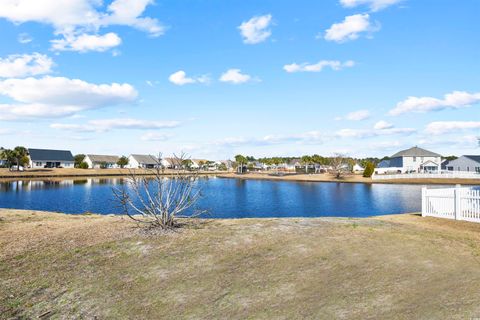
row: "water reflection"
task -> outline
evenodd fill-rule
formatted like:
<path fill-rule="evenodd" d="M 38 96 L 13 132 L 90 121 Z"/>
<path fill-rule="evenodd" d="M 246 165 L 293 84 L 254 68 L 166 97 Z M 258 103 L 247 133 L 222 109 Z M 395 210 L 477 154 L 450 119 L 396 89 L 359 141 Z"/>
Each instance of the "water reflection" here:
<path fill-rule="evenodd" d="M 223 218 L 264 217 L 288 217 L 301 216 L 305 217 L 324 216 L 365 216 L 420 211 L 421 185 L 398 185 L 297 182 L 209 178 L 205 178 L 199 182 L 203 187 L 203 196 L 196 209 L 208 210 L 210 217 Z M 120 212 L 112 194 L 112 188 L 124 185 L 128 188 L 127 180 L 122 178 L 93 178 L 89 179 L 56 179 L 25 181 L 0 182 L 0 207 L 54 211 L 73 213 L 93 212 L 107 214 Z"/>

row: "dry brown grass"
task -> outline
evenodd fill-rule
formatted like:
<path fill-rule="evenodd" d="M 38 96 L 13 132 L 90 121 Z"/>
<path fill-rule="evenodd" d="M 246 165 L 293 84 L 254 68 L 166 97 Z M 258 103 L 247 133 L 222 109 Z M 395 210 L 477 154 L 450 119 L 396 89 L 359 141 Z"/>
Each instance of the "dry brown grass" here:
<path fill-rule="evenodd" d="M 480 225 L 408 215 L 391 216 L 362 219 L 266 219 L 216 220 L 198 224 L 190 224 L 179 232 L 153 236 L 142 235 L 130 221 L 118 217 L 100 216 L 77 216 L 31 211 L 0 210 L 0 318 L 34 318 L 40 316 L 58 318 L 118 318 L 156 319 L 160 318 L 287 319 L 297 318 L 326 319 L 338 318 L 343 319 L 393 318 L 402 319 L 466 319 L 480 316 Z"/>

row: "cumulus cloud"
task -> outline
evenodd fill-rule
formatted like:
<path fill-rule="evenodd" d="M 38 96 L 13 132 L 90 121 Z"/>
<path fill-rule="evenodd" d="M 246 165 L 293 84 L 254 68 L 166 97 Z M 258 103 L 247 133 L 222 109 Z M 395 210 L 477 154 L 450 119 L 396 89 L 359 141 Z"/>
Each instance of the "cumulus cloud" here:
<path fill-rule="evenodd" d="M 340 0 L 341 5 L 347 8 L 351 8 L 363 5 L 369 6 L 372 11 L 378 11 L 386 8 L 392 5 L 399 3 L 404 0 Z"/>
<path fill-rule="evenodd" d="M 120 37 L 115 33 L 111 32 L 103 35 L 89 34 L 83 34 L 77 35 L 69 34 L 65 35 L 63 39 L 55 39 L 51 41 L 52 45 L 52 50 L 57 51 L 74 51 L 83 52 L 92 51 L 103 52 L 120 45 L 122 41 Z"/>
<path fill-rule="evenodd" d="M 4 18 L 16 24 L 28 22 L 34 22 L 52 25 L 55 30 L 55 34 L 64 36 L 64 39 L 58 39 L 61 44 L 63 40 L 70 44 L 69 38 L 73 37 L 76 38 L 91 33 L 96 33 L 101 28 L 114 25 L 129 26 L 145 32 L 155 37 L 163 34 L 165 29 L 158 20 L 150 17 L 144 17 L 143 14 L 149 4 L 153 4 L 153 0 L 138 0 L 134 1 L 126 0 L 114 0 L 107 6 L 105 10 L 102 10 L 102 1 L 94 0 L 71 0 L 67 1 L 49 0 L 9 0 L 5 1 L 0 1 L 0 18 Z M 90 37 L 88 42 L 94 42 L 99 40 Z M 65 44 L 67 48 L 73 46 Z M 56 41 L 54 44 L 60 45 Z M 110 34 L 109 38 L 113 38 Z M 84 40 L 88 38 L 83 37 Z"/>
<path fill-rule="evenodd" d="M 365 120 L 369 118 L 370 118 L 370 112 L 367 110 L 357 110 L 359 111 L 354 111 L 349 113 L 343 117 L 338 117 L 334 119 L 336 120 L 341 120 L 360 121 Z"/>
<path fill-rule="evenodd" d="M 389 129 L 394 127 L 394 125 L 390 123 L 383 120 L 381 120 L 374 124 L 374 129 L 378 130 Z"/>
<path fill-rule="evenodd" d="M 452 133 L 461 131 L 477 129 L 480 129 L 480 121 L 438 121 L 436 122 L 432 122 L 428 124 L 425 130 L 428 134 L 432 134 L 436 135 L 448 133 Z"/>
<path fill-rule="evenodd" d="M 8 97 L 15 101 L 13 103 L 0 105 L 0 119 L 7 120 L 13 120 L 29 118 L 46 118 L 70 116 L 80 111 L 133 102 L 137 97 L 138 94 L 134 87 L 129 84 L 120 84 L 116 83 L 106 84 L 93 84 L 77 79 L 70 79 L 62 77 L 54 77 L 46 76 L 42 78 L 29 78 L 21 79 L 13 78 L 0 81 L 0 95 Z"/>
<path fill-rule="evenodd" d="M 381 121 L 376 123 L 372 129 L 342 129 L 337 131 L 334 135 L 340 138 L 367 138 L 380 136 L 399 135 L 409 135 L 414 133 L 418 130 L 411 128 L 396 128 L 391 124 L 384 122 L 386 121 Z"/>
<path fill-rule="evenodd" d="M 295 63 L 286 65 L 282 68 L 287 72 L 291 73 L 298 72 L 321 72 L 324 68 L 328 67 L 336 71 L 340 70 L 347 67 L 352 67 L 355 65 L 355 61 L 350 60 L 343 62 L 336 60 L 322 60 L 315 64 L 304 63 L 300 64 Z"/>
<path fill-rule="evenodd" d="M 51 69 L 54 64 L 52 59 L 45 55 L 37 53 L 32 54 L 14 55 L 10 55 L 5 58 L 0 58 L 0 78 L 22 77 L 45 74 L 50 73 Z"/>
<path fill-rule="evenodd" d="M 249 20 L 242 23 L 238 28 L 243 38 L 243 42 L 247 44 L 256 44 L 260 43 L 264 41 L 271 36 L 271 31 L 269 28 L 272 22 L 272 16 L 270 14 L 254 17 Z"/>
<path fill-rule="evenodd" d="M 248 82 L 253 80 L 251 76 L 247 74 L 243 74 L 240 69 L 230 69 L 221 75 L 221 76 L 219 80 L 222 82 L 232 83 L 233 84 L 240 84 Z"/>
<path fill-rule="evenodd" d="M 91 120 L 84 124 L 74 124 L 54 123 L 50 125 L 51 128 L 79 132 L 105 132 L 117 129 L 129 129 L 146 130 L 157 129 L 174 128 L 181 124 L 177 121 L 153 121 L 128 118 L 115 118 L 113 119 L 107 119 Z"/>
<path fill-rule="evenodd" d="M 340 43 L 345 42 L 350 40 L 354 40 L 359 38 L 361 33 L 372 33 L 379 30 L 380 27 L 378 23 L 375 25 L 370 24 L 370 18 L 369 14 L 354 14 L 356 15 L 346 16 L 343 22 L 333 24 L 330 28 L 326 30 L 324 37 L 326 41 L 334 41 Z"/>
<path fill-rule="evenodd" d="M 209 76 L 205 75 L 198 77 L 187 77 L 186 72 L 182 70 L 181 70 L 174 73 L 169 76 L 169 81 L 174 84 L 176 85 L 180 85 L 181 86 L 187 84 L 199 83 L 203 83 L 204 84 L 209 82 L 210 81 Z"/>
<path fill-rule="evenodd" d="M 396 116 L 401 114 L 413 112 L 414 113 L 424 113 L 432 111 L 438 111 L 446 109 L 457 109 L 469 106 L 480 102 L 480 93 L 470 93 L 463 91 L 455 91 L 449 94 L 445 94 L 443 99 L 441 99 L 430 97 L 416 97 L 412 96 L 403 101 L 399 102 L 394 109 L 390 110 L 389 114 Z"/>

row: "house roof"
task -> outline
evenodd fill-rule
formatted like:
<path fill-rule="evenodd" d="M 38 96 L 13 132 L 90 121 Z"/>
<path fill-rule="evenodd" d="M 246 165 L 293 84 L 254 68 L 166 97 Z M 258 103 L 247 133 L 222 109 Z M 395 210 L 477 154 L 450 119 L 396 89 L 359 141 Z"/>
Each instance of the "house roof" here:
<path fill-rule="evenodd" d="M 168 158 L 163 158 L 164 161 L 166 161 L 171 165 L 175 165 L 179 166 L 182 165 L 182 159 L 178 158 L 166 157 Z M 186 160 L 185 158 L 184 160 Z"/>
<path fill-rule="evenodd" d="M 385 159 L 385 160 L 380 161 L 377 166 L 377 168 L 386 168 L 390 167 L 390 160 Z"/>
<path fill-rule="evenodd" d="M 464 155 L 464 157 L 468 158 L 476 162 L 480 163 L 480 155 Z"/>
<path fill-rule="evenodd" d="M 116 163 L 119 159 L 119 157 L 118 156 L 106 155 L 96 155 L 88 154 L 87 156 L 92 162 L 99 163 L 103 163 L 101 162 L 108 163 Z"/>
<path fill-rule="evenodd" d="M 441 157 L 441 155 L 419 147 L 416 146 L 411 148 L 404 150 L 398 152 L 392 156 L 390 157 L 392 158 L 409 156 L 414 157 Z"/>
<path fill-rule="evenodd" d="M 132 154 L 131 157 L 133 157 L 138 163 L 151 165 L 155 165 L 159 163 L 159 160 L 155 157 L 151 155 L 144 155 L 136 154 Z"/>
<path fill-rule="evenodd" d="M 294 165 L 299 164 L 301 163 L 301 159 L 299 158 L 293 158 L 295 159 L 291 159 L 288 163 L 288 165 Z"/>
<path fill-rule="evenodd" d="M 34 161 L 68 161 L 73 162 L 74 160 L 73 156 L 71 152 L 72 151 L 64 150 L 60 150 L 38 149 L 28 149 L 28 151 L 29 155 L 33 162 Z"/>

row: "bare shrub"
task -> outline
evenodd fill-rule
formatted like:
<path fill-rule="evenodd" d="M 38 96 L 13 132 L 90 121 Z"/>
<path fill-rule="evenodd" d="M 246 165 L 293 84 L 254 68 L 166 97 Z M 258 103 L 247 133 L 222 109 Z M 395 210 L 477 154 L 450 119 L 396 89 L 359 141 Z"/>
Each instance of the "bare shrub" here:
<path fill-rule="evenodd" d="M 329 171 L 336 179 L 340 179 L 346 176 L 351 174 L 351 171 L 348 159 L 345 155 L 339 153 L 335 153 L 331 159 L 330 162 L 330 167 L 331 167 Z"/>
<path fill-rule="evenodd" d="M 120 187 L 113 188 L 114 195 L 123 210 L 123 213 L 135 221 L 154 228 L 171 229 L 178 226 L 178 218 L 193 217 L 198 217 L 204 211 L 196 211 L 190 215 L 185 215 L 186 211 L 191 208 L 197 203 L 201 196 L 201 188 L 197 171 L 191 172 L 182 167 L 175 170 L 167 176 L 163 172 L 160 154 L 157 164 L 151 169 L 147 169 L 148 175 L 143 174 L 139 175 L 134 170 L 130 170 L 124 184 Z M 183 153 L 180 157 L 174 156 L 178 163 L 182 163 L 187 158 Z"/>

